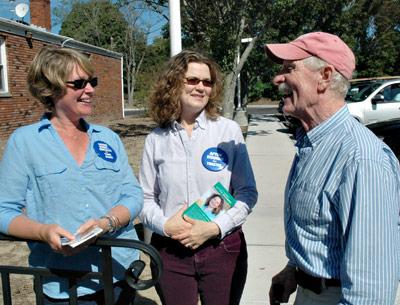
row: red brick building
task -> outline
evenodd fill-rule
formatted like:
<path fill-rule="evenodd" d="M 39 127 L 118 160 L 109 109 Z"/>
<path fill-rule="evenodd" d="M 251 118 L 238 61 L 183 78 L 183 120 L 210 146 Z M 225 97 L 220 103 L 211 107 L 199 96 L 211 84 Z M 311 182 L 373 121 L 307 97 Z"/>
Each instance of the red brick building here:
<path fill-rule="evenodd" d="M 123 117 L 124 106 L 123 95 L 123 88 L 122 55 L 108 50 L 77 41 L 71 38 L 54 34 L 46 30 L 50 25 L 49 21 L 50 15 L 50 0 L 31 0 L 30 6 L 33 25 L 27 25 L 6 19 L 0 18 L 0 138 L 5 138 L 18 127 L 37 121 L 44 112 L 43 105 L 30 95 L 27 88 L 26 79 L 29 66 L 35 54 L 46 45 L 76 49 L 89 56 L 94 67 L 96 75 L 99 79 L 99 85 L 96 89 L 94 114 L 90 121 L 99 121 L 105 119 L 118 119 Z M 38 10 L 42 14 L 37 14 Z"/>

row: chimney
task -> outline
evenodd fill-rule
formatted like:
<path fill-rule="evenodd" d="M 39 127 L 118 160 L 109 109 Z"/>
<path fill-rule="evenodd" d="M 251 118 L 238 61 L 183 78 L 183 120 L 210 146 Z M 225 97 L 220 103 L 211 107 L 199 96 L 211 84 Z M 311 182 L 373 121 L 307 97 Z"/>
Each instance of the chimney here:
<path fill-rule="evenodd" d="M 31 24 L 47 29 L 49 31 L 51 31 L 51 11 L 50 0 L 30 0 L 30 10 Z"/>

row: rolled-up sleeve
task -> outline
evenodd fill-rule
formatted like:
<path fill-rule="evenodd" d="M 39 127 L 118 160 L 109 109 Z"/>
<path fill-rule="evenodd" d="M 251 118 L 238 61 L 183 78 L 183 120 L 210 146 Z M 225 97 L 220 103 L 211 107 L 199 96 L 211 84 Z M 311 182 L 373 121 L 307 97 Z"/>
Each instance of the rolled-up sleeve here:
<path fill-rule="evenodd" d="M 21 214 L 26 202 L 26 193 L 28 189 L 29 180 L 29 176 L 27 172 L 26 160 L 22 155 L 23 149 L 18 141 L 18 136 L 15 132 L 9 139 L 0 164 L 0 231 L 3 233 L 8 234 L 8 228 L 13 219 Z"/>
<path fill-rule="evenodd" d="M 142 189 L 129 164 L 128 157 L 123 144 L 118 136 L 116 135 L 119 148 L 120 155 L 121 161 L 121 166 L 122 188 L 119 200 L 113 205 L 120 205 L 124 206 L 129 210 L 130 214 L 130 220 L 133 221 L 139 214 L 143 207 L 143 193 Z"/>

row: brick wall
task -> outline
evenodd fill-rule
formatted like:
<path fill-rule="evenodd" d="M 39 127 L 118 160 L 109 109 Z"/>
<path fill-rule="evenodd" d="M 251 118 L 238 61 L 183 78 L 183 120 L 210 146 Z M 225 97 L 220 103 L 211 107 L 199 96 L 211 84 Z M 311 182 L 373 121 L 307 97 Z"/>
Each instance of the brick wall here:
<path fill-rule="evenodd" d="M 18 127 L 35 122 L 40 118 L 44 111 L 42 104 L 35 99 L 29 94 L 26 83 L 27 72 L 30 64 L 34 56 L 46 43 L 33 39 L 30 47 L 25 37 L 22 37 L 0 32 L 0 36 L 5 37 L 8 69 L 8 81 L 11 97 L 0 96 L 0 138 L 5 139 Z M 93 116 L 87 120 L 94 122 L 109 119 L 118 119 L 122 118 L 122 99 L 120 73 L 121 65 L 120 60 L 96 54 L 91 54 L 91 60 L 95 68 L 96 74 L 99 78 L 99 85 L 96 89 L 94 101 L 95 101 L 95 107 Z"/>
<path fill-rule="evenodd" d="M 102 56 L 97 54 L 92 54 L 90 58 L 95 71 L 95 75 L 100 79 L 95 93 L 95 103 L 92 121 L 97 121 L 107 119 L 118 119 L 122 118 L 122 99 L 121 68 L 121 64 L 120 60 L 114 58 Z"/>

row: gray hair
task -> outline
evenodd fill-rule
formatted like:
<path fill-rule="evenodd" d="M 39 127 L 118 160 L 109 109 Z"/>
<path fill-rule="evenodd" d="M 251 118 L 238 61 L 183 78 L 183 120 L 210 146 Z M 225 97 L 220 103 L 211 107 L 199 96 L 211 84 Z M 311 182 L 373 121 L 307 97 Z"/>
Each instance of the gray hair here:
<path fill-rule="evenodd" d="M 333 75 L 332 76 L 332 81 L 330 87 L 330 89 L 338 94 L 342 97 L 344 98 L 350 86 L 349 81 L 337 71 L 334 71 Z M 312 56 L 303 60 L 304 65 L 311 69 L 316 70 L 318 70 L 326 66 L 327 64 L 326 62 L 319 58 L 314 56 Z"/>

